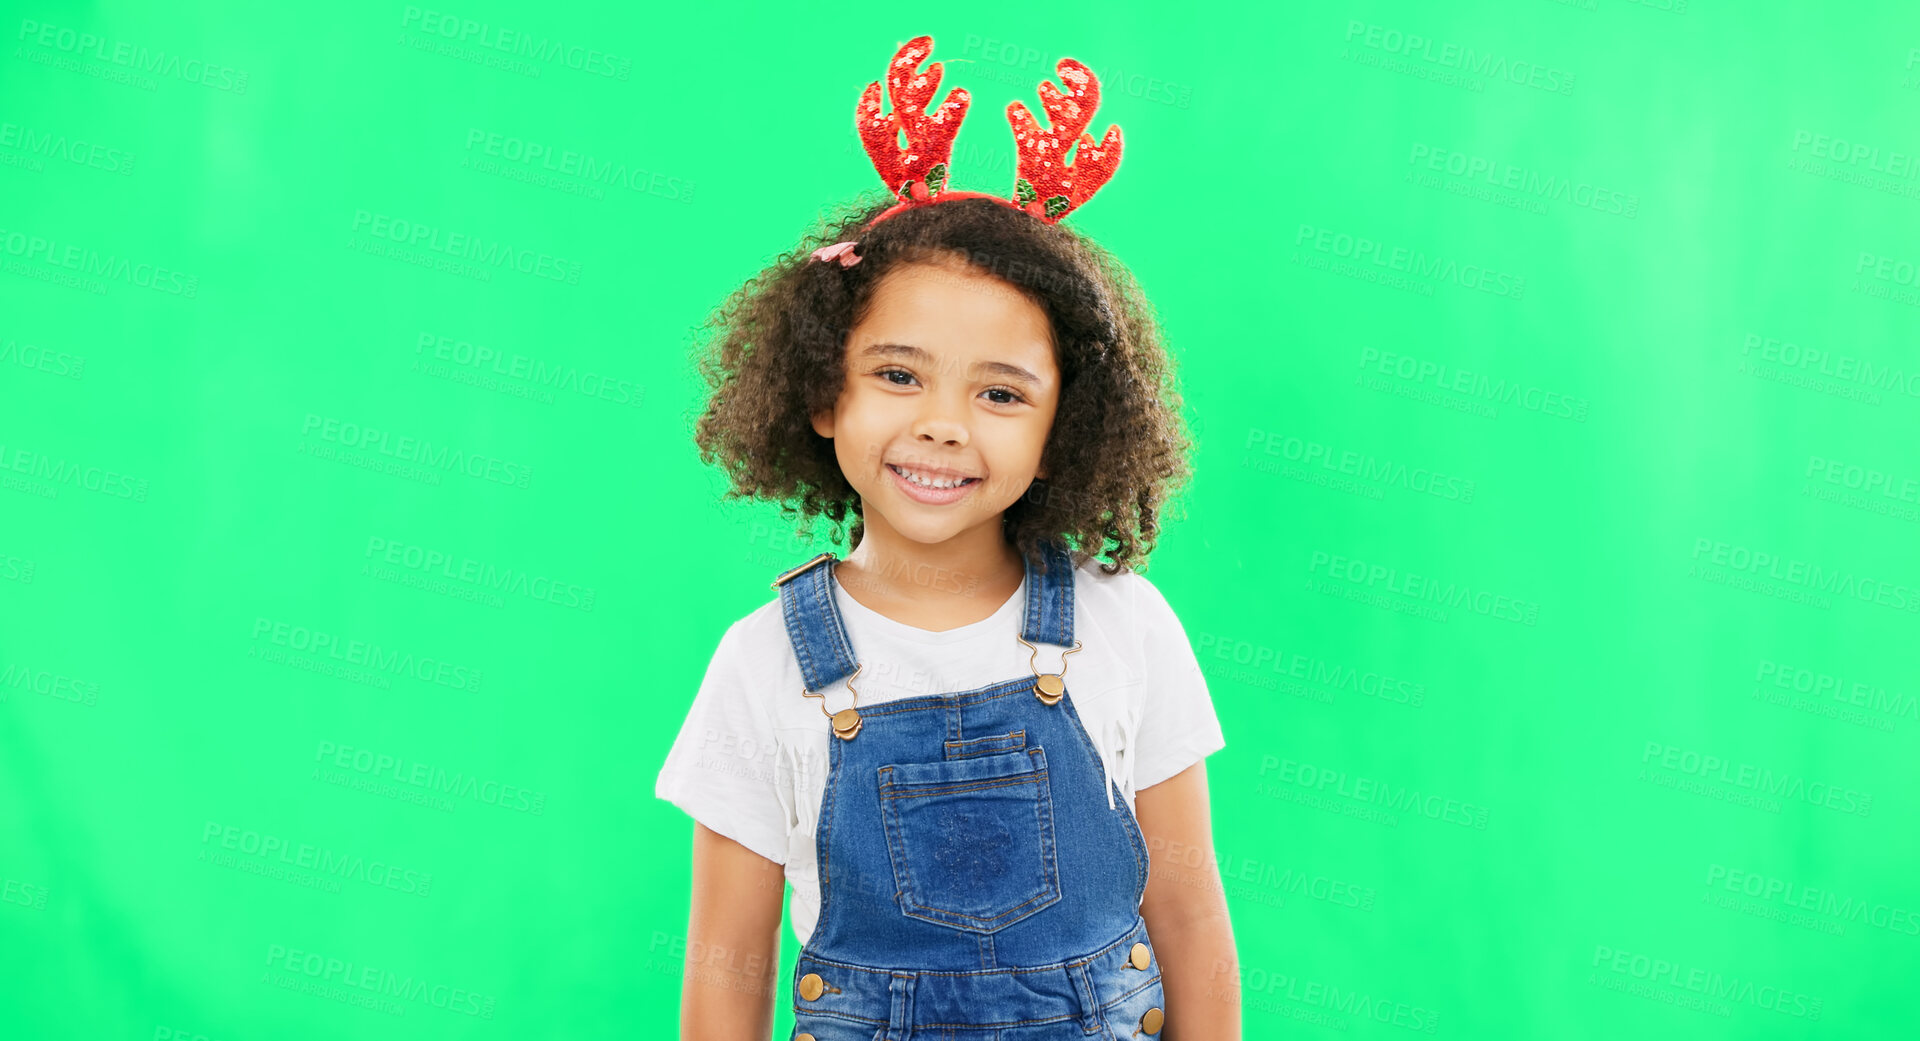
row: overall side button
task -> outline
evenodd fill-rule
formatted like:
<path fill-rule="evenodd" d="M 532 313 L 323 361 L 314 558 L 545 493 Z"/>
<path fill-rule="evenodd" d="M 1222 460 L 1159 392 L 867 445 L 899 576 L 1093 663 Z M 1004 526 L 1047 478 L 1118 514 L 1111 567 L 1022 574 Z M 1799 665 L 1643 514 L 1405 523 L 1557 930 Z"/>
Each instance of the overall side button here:
<path fill-rule="evenodd" d="M 1128 962 L 1134 968 L 1140 970 L 1147 970 L 1151 963 L 1151 957 L 1150 950 L 1144 942 L 1137 942 L 1132 945 Z"/>

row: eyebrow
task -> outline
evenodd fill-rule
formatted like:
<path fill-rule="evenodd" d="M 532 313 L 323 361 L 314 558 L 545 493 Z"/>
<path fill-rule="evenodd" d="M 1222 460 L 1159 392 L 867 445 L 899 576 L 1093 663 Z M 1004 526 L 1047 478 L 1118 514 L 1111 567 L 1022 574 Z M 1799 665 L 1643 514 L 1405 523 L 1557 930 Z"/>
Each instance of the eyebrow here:
<path fill-rule="evenodd" d="M 884 342 L 870 345 L 861 352 L 860 356 L 900 357 L 931 366 L 935 360 L 929 352 L 917 346 Z M 1043 381 L 1033 373 L 1023 367 L 1000 361 L 982 362 L 980 367 L 990 374 L 1037 388 L 1043 387 Z"/>

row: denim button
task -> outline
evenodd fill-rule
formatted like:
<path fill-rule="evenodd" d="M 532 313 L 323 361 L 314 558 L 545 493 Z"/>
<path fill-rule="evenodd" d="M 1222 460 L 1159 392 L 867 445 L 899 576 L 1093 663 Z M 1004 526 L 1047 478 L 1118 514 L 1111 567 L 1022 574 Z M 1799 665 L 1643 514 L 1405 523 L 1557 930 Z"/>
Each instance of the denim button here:
<path fill-rule="evenodd" d="M 820 997 L 824 990 L 824 982 L 818 974 L 808 973 L 801 979 L 799 987 L 802 998 L 808 1001 L 812 1001 Z"/>
<path fill-rule="evenodd" d="M 1064 685 L 1063 678 L 1057 674 L 1041 674 L 1036 679 L 1034 690 L 1036 697 L 1045 704 L 1052 705 L 1059 701 L 1064 691 Z"/>
<path fill-rule="evenodd" d="M 1148 1034 L 1157 1034 L 1163 1025 L 1164 1015 L 1162 1010 L 1158 1007 L 1152 1007 L 1141 1018 L 1141 1030 Z"/>
<path fill-rule="evenodd" d="M 1131 947 L 1129 962 L 1135 969 L 1144 970 L 1148 968 L 1151 962 L 1150 950 L 1145 943 L 1137 942 Z"/>

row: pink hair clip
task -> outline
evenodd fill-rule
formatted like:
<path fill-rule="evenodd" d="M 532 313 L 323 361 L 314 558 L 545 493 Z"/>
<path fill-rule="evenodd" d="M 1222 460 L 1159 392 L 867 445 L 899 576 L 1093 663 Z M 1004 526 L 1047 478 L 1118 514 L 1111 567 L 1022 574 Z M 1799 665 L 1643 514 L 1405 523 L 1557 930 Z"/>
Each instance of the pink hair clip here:
<path fill-rule="evenodd" d="M 858 242 L 847 240 L 817 249 L 812 252 L 813 259 L 824 261 L 837 261 L 843 268 L 850 267 L 859 262 L 862 257 L 852 252 Z"/>

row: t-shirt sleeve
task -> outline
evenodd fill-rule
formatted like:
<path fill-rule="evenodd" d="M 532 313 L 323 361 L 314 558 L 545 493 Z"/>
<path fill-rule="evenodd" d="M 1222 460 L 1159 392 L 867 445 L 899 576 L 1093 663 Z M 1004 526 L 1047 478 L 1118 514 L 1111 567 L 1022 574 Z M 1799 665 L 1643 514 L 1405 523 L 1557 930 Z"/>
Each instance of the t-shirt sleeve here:
<path fill-rule="evenodd" d="M 1172 777 L 1225 746 L 1224 735 L 1205 680 L 1181 622 L 1160 591 L 1143 576 L 1135 575 L 1134 591 L 1136 630 L 1145 654 L 1141 696 L 1143 700 L 1133 776 L 1135 792 Z"/>
<path fill-rule="evenodd" d="M 741 623 L 736 623 L 723 635 L 678 734 L 656 779 L 655 796 L 674 804 L 704 826 L 779 864 L 787 860 L 786 814 L 777 792 L 775 737 L 770 717 L 756 698 Z"/>

